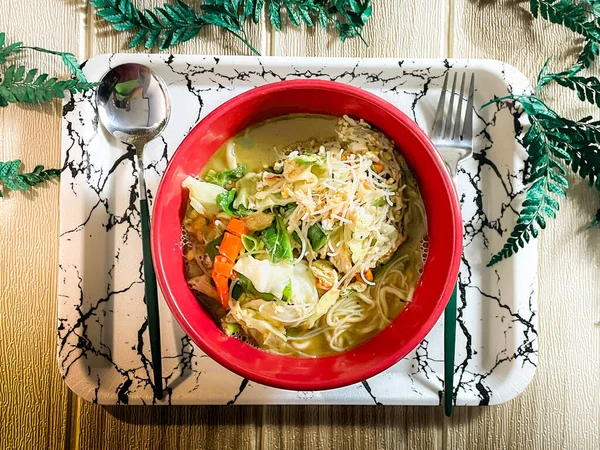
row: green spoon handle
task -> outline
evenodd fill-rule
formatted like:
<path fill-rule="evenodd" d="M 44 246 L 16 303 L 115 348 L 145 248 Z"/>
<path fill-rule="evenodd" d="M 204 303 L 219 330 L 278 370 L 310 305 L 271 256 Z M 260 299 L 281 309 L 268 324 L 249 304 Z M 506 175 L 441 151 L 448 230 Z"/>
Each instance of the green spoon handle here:
<path fill-rule="evenodd" d="M 148 204 L 144 194 L 140 200 L 143 252 L 143 263 L 145 283 L 145 298 L 147 310 L 148 326 L 154 382 L 154 394 L 157 399 L 161 399 L 163 394 L 162 381 L 162 371 L 160 329 L 159 310 L 156 278 L 152 262 L 150 238 L 150 222 Z"/>
<path fill-rule="evenodd" d="M 444 405 L 445 415 L 451 417 L 453 407 L 454 387 L 453 379 L 454 374 L 456 339 L 457 300 L 457 286 L 456 284 L 444 312 Z"/>

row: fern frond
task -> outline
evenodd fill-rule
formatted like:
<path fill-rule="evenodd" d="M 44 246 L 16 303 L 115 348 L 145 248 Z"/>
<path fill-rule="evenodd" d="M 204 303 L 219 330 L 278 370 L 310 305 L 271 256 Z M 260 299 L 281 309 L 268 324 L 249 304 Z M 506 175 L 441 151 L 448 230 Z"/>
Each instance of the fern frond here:
<path fill-rule="evenodd" d="M 177 0 L 172 4 L 165 4 L 152 10 L 148 9 L 141 10 L 136 8 L 131 0 L 90 0 L 90 4 L 96 9 L 96 14 L 110 23 L 116 31 L 130 31 L 135 33 L 129 43 L 130 49 L 142 44 L 147 49 L 158 47 L 162 50 L 194 38 L 205 25 L 213 25 L 223 28 L 240 38 L 255 52 L 245 38 L 235 5 L 233 0 L 205 0 L 201 7 L 203 14 L 198 13 L 181 0 Z"/>
<path fill-rule="evenodd" d="M 61 52 L 47 49 L 39 47 L 28 47 L 20 47 L 23 49 L 28 49 L 43 53 L 55 55 L 60 56 L 63 63 L 72 75 L 78 79 L 83 82 L 88 82 L 84 74 L 80 68 L 80 65 L 76 58 L 74 54 L 69 52 Z"/>
<path fill-rule="evenodd" d="M 155 8 L 142 10 L 136 8 L 131 0 L 90 0 L 90 4 L 96 9 L 97 15 L 110 23 L 116 31 L 129 31 L 134 33 L 129 45 L 135 47 L 142 44 L 147 48 L 158 47 L 162 50 L 195 37 L 203 26 L 212 25 L 225 29 L 243 41 L 254 53 L 259 54 L 247 40 L 243 27 L 244 21 L 251 16 L 253 23 L 258 23 L 263 11 L 268 16 L 270 24 L 277 30 L 282 29 L 282 14 L 286 13 L 291 24 L 295 26 L 305 25 L 311 27 L 318 23 L 324 28 L 334 24 L 342 41 L 350 37 L 357 36 L 364 40 L 361 35 L 361 31 L 371 16 L 372 6 L 371 0 L 204 0 L 198 13 L 181 0 Z"/>
<path fill-rule="evenodd" d="M 538 86 L 548 84 L 551 80 L 562 86 L 572 90 L 576 92 L 578 97 L 582 101 L 586 101 L 596 106 L 600 107 L 600 80 L 594 76 L 588 77 L 583 77 L 575 75 L 570 72 L 562 72 L 543 75 L 539 81 Z"/>
<path fill-rule="evenodd" d="M 44 74 L 38 75 L 38 69 L 32 69 L 28 70 L 23 66 L 10 65 L 6 70 L 3 75 L 0 85 L 0 107 L 4 107 L 11 103 L 26 103 L 30 104 L 47 103 L 56 98 L 64 98 L 64 92 L 69 90 L 72 94 L 85 91 L 95 86 L 95 83 L 84 82 L 76 79 L 62 80 L 52 77 L 50 79 L 48 74 Z"/>
<path fill-rule="evenodd" d="M 600 29 L 597 23 L 600 16 L 600 4 L 592 0 L 586 0 L 575 2 L 571 0 L 530 0 L 530 11 L 535 18 L 540 17 L 553 23 L 563 25 L 586 39 L 586 44 L 578 58 L 577 64 L 572 67 L 571 72 L 577 72 L 584 68 L 588 68 L 599 54 L 600 38 Z"/>
<path fill-rule="evenodd" d="M 491 258 L 487 266 L 492 266 L 516 253 L 528 243 L 531 238 L 536 238 L 539 234 L 539 229 L 544 229 L 547 224 L 547 219 L 555 219 L 559 209 L 559 204 L 555 197 L 565 197 L 568 184 L 565 174 L 565 164 L 571 162 L 571 156 L 568 151 L 569 145 L 569 136 L 565 129 L 565 122 L 541 101 L 533 96 L 512 97 L 521 104 L 530 121 L 531 125 L 523 139 L 523 145 L 527 151 L 528 157 L 526 163 L 529 169 L 524 181 L 528 184 L 524 200 L 515 226 L 502 249 Z"/>
<path fill-rule="evenodd" d="M 20 173 L 21 160 L 15 160 L 4 162 L 0 161 L 0 185 L 3 185 L 5 189 L 12 190 L 28 190 L 32 187 L 49 180 L 60 176 L 60 170 L 56 169 L 44 169 L 44 166 L 40 165 L 36 166 L 32 173 Z M 3 192 L 0 190 L 0 197 L 3 197 Z"/>

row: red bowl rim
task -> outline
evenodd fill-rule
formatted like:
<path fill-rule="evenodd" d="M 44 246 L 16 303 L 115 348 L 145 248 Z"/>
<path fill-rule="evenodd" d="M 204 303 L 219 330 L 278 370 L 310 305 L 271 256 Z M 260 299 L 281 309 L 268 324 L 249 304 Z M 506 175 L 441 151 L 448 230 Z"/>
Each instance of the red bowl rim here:
<path fill-rule="evenodd" d="M 445 307 L 455 286 L 462 254 L 462 223 L 460 203 L 452 180 L 446 166 L 433 143 L 420 127 L 404 113 L 390 103 L 371 93 L 356 87 L 334 81 L 304 80 L 280 81 L 253 88 L 223 103 L 198 122 L 181 143 L 171 158 L 158 187 L 153 208 L 151 235 L 151 247 L 158 284 L 171 311 L 183 329 L 208 356 L 226 368 L 243 377 L 256 382 L 273 387 L 294 390 L 322 390 L 338 388 L 366 380 L 386 370 L 408 354 L 423 340 L 436 323 Z M 401 348 L 410 348 L 406 352 L 400 348 L 360 372 L 349 371 L 332 379 L 288 380 L 284 378 L 275 378 L 251 371 L 236 361 L 224 358 L 215 342 L 206 339 L 186 317 L 171 290 L 162 260 L 161 241 L 155 224 L 161 222 L 163 213 L 160 205 L 164 190 L 168 189 L 164 181 L 172 168 L 172 162 L 180 151 L 195 140 L 195 135 L 201 131 L 199 125 L 205 122 L 224 119 L 228 110 L 238 108 L 246 102 L 259 96 L 283 90 L 308 88 L 334 90 L 346 95 L 363 99 L 383 110 L 404 126 L 419 142 L 425 151 L 436 156 L 432 160 L 437 172 L 441 176 L 444 188 L 450 199 L 450 213 L 453 223 L 453 252 L 440 299 L 429 316 L 420 327 L 405 343 Z M 277 359 L 299 359 L 295 357 L 271 354 L 244 344 L 249 352 L 258 351 Z M 302 359 L 313 361 L 333 360 L 349 352 L 312 359 L 307 357 Z M 361 347 L 364 343 L 354 349 Z"/>

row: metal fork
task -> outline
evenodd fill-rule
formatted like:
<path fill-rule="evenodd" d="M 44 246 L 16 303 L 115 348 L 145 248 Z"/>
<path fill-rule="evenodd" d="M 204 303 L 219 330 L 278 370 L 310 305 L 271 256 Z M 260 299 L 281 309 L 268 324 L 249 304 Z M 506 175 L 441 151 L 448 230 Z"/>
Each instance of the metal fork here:
<path fill-rule="evenodd" d="M 473 154 L 472 134 L 474 85 L 475 81 L 474 74 L 471 74 L 465 111 L 462 110 L 466 73 L 462 74 L 459 93 L 456 89 L 457 79 L 457 73 L 454 74 L 448 107 L 445 111 L 448 80 L 448 74 L 446 72 L 431 134 L 431 139 L 440 152 L 449 169 L 456 187 L 457 183 L 457 174 L 459 165 Z M 451 416 L 453 405 L 454 390 L 453 385 L 456 339 L 457 297 L 457 284 L 454 289 L 444 313 L 444 407 L 446 416 Z M 457 106 L 454 110 L 455 98 L 457 98 Z"/>

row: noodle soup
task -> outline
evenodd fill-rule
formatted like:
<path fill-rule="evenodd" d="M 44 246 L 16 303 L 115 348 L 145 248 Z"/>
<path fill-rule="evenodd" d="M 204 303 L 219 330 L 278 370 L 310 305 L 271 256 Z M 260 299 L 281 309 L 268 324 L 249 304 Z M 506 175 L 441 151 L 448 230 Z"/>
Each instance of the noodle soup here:
<path fill-rule="evenodd" d="M 188 284 L 205 307 L 209 309 L 225 332 L 267 351 L 303 357 L 323 356 L 346 351 L 375 335 L 390 323 L 411 300 L 426 257 L 426 221 L 423 204 L 416 184 L 393 142 L 361 120 L 315 115 L 291 115 L 273 119 L 251 127 L 225 143 L 208 162 L 201 174 L 186 179 L 183 185 L 191 194 L 183 226 L 184 254 Z"/>

